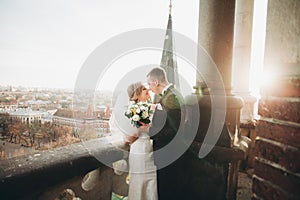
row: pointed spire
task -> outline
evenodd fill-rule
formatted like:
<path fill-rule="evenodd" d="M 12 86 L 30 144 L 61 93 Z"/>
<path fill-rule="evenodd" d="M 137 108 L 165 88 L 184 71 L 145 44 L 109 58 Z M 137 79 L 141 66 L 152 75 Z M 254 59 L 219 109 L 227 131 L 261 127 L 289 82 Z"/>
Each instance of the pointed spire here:
<path fill-rule="evenodd" d="M 171 14 L 172 5 L 172 1 L 170 0 L 169 7 L 169 14 Z"/>
<path fill-rule="evenodd" d="M 179 84 L 178 72 L 177 65 L 177 61 L 176 56 L 173 52 L 175 51 L 174 46 L 173 34 L 172 25 L 172 19 L 171 12 L 172 4 L 171 0 L 170 0 L 169 11 L 169 15 L 166 33 L 164 43 L 163 51 L 161 61 L 161 67 L 165 69 L 169 82 L 174 84 L 177 89 L 180 89 Z"/>

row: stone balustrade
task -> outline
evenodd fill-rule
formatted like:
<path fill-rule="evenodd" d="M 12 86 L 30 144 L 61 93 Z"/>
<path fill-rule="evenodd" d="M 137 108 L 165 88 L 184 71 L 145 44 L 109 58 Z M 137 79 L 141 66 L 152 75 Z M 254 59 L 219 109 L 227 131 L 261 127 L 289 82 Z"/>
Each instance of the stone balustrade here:
<path fill-rule="evenodd" d="M 112 145 L 107 138 L 100 138 L 82 143 L 78 143 L 54 149 L 4 160 L 0 161 L 0 187 L 1 199 L 53 199 L 58 198 L 61 193 L 66 189 L 72 190 L 76 196 L 82 199 L 110 199 L 113 191 L 113 183 L 117 182 L 118 187 L 117 192 L 122 193 L 120 185 L 122 181 L 125 183 L 125 178 L 121 176 L 115 176 L 113 169 L 99 162 L 96 158 L 99 157 L 104 160 L 107 165 L 123 158 L 123 153 L 119 148 L 127 148 L 120 142 Z M 95 169 L 99 170 L 99 178 L 92 183 L 93 187 L 91 186 L 82 187 L 87 173 Z"/>

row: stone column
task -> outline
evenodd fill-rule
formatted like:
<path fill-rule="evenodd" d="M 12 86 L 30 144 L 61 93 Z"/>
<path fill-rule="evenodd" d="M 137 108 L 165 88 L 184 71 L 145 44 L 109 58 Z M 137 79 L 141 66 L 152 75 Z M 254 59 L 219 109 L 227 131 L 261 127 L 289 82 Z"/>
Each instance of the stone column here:
<path fill-rule="evenodd" d="M 250 94 L 249 87 L 250 79 L 251 55 L 252 28 L 253 18 L 253 14 L 254 0 L 237 0 L 236 3 L 235 18 L 234 39 L 233 62 L 233 80 L 232 78 L 233 86 L 233 93 L 241 96 L 245 104 L 241 111 L 241 122 L 249 122 L 253 120 L 254 106 L 255 101 L 256 103 L 256 98 Z"/>
<path fill-rule="evenodd" d="M 199 44 L 209 55 L 215 63 L 217 68 L 220 73 L 226 94 L 227 108 L 225 125 L 226 125 L 231 136 L 235 134 L 236 130 L 239 126 L 240 118 L 240 110 L 244 104 L 240 97 L 232 95 L 231 91 L 232 69 L 233 46 L 234 30 L 235 2 L 235 0 L 226 0 L 222 1 L 214 0 L 200 0 L 199 27 Z M 211 66 L 207 67 L 206 63 L 198 53 L 198 65 L 199 71 L 204 72 L 203 76 L 213 74 L 206 71 L 213 70 Z M 214 82 L 210 84 L 214 91 L 209 95 L 218 95 L 217 89 L 220 84 L 209 78 L 205 80 Z M 202 81 L 197 76 L 197 81 L 198 83 Z M 206 95 L 201 99 L 205 99 Z"/>
<path fill-rule="evenodd" d="M 232 56 L 233 46 L 234 26 L 235 4 L 235 0 L 226 0 L 222 1 L 214 0 L 200 0 L 199 23 L 199 34 L 198 39 L 199 45 L 205 49 L 215 63 L 222 76 L 224 85 L 227 93 L 230 94 L 231 92 Z M 203 70 L 202 60 L 198 60 L 198 66 L 202 72 Z"/>
<path fill-rule="evenodd" d="M 256 128 L 257 136 L 254 155 L 255 156 L 253 181 L 252 190 L 254 199 L 300 199 L 299 187 L 300 183 L 299 171 L 300 165 L 300 64 L 300 39 L 299 35 L 300 31 L 300 17 L 299 13 L 300 7 L 300 0 L 294 0 L 284 1 L 276 0 L 268 1 L 266 31 L 266 38 L 264 58 L 264 68 L 268 73 L 272 74 L 272 80 L 260 90 L 261 98 L 259 101 L 258 112 L 260 116 Z"/>
<path fill-rule="evenodd" d="M 233 95 L 231 90 L 232 74 L 233 41 L 234 37 L 235 5 L 237 0 L 225 0 L 221 1 L 217 0 L 200 0 L 199 23 L 199 34 L 198 38 L 199 44 L 208 54 L 214 62 L 221 76 L 222 82 L 225 89 L 226 101 L 226 117 L 221 135 L 216 145 L 225 147 L 228 149 L 242 146 L 241 140 L 242 140 L 239 134 L 240 118 L 240 110 L 243 106 L 243 102 L 241 98 Z M 198 53 L 198 68 L 200 72 L 203 72 L 202 77 L 197 77 L 197 84 L 208 80 L 208 93 L 203 95 L 199 101 L 202 120 L 205 118 L 205 111 L 216 112 L 212 109 L 219 109 L 218 105 L 214 107 L 208 103 L 213 95 L 215 97 L 222 94 L 220 84 L 212 72 L 214 66 L 208 66 L 204 58 L 202 52 Z M 236 194 L 238 165 L 238 161 L 230 162 L 222 164 L 224 171 L 224 175 L 226 178 L 226 199 L 236 199 Z M 213 118 L 212 118 L 214 124 L 220 123 Z M 206 126 L 202 124 L 200 119 L 200 126 Z M 212 76 L 213 79 L 204 76 Z"/>

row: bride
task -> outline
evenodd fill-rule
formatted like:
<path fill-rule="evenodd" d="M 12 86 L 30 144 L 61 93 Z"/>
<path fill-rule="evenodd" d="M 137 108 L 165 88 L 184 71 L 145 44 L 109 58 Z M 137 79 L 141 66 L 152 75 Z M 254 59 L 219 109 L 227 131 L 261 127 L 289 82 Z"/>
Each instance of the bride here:
<path fill-rule="evenodd" d="M 122 121 L 116 120 L 120 122 L 117 127 L 123 127 L 127 126 L 125 133 L 124 140 L 125 144 L 130 145 L 130 149 L 128 161 L 129 161 L 129 183 L 128 200 L 158 200 L 157 191 L 157 187 L 156 166 L 154 165 L 152 140 L 150 140 L 149 133 L 149 125 L 144 124 L 138 128 L 131 126 L 129 118 L 123 118 Z M 148 103 L 150 100 L 150 96 L 149 91 L 141 82 L 137 82 L 132 84 L 128 86 L 127 91 L 129 99 L 131 105 L 139 102 L 143 102 Z M 154 112 L 154 105 L 152 105 L 152 109 Z M 119 117 L 124 114 L 119 113 Z M 127 128 L 129 124 L 132 128 Z"/>

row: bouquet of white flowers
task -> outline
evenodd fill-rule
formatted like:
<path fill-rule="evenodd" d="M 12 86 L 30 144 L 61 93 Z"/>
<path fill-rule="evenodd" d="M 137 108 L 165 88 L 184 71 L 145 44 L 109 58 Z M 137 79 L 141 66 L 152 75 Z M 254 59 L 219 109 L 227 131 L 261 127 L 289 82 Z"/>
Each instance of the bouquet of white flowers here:
<path fill-rule="evenodd" d="M 125 112 L 125 116 L 129 118 L 131 120 L 131 124 L 136 127 L 138 128 L 144 124 L 149 124 L 151 123 L 150 116 L 153 112 L 151 109 L 151 105 L 147 103 L 143 102 L 137 102 L 139 103 L 135 103 L 129 106 L 128 110 Z"/>

